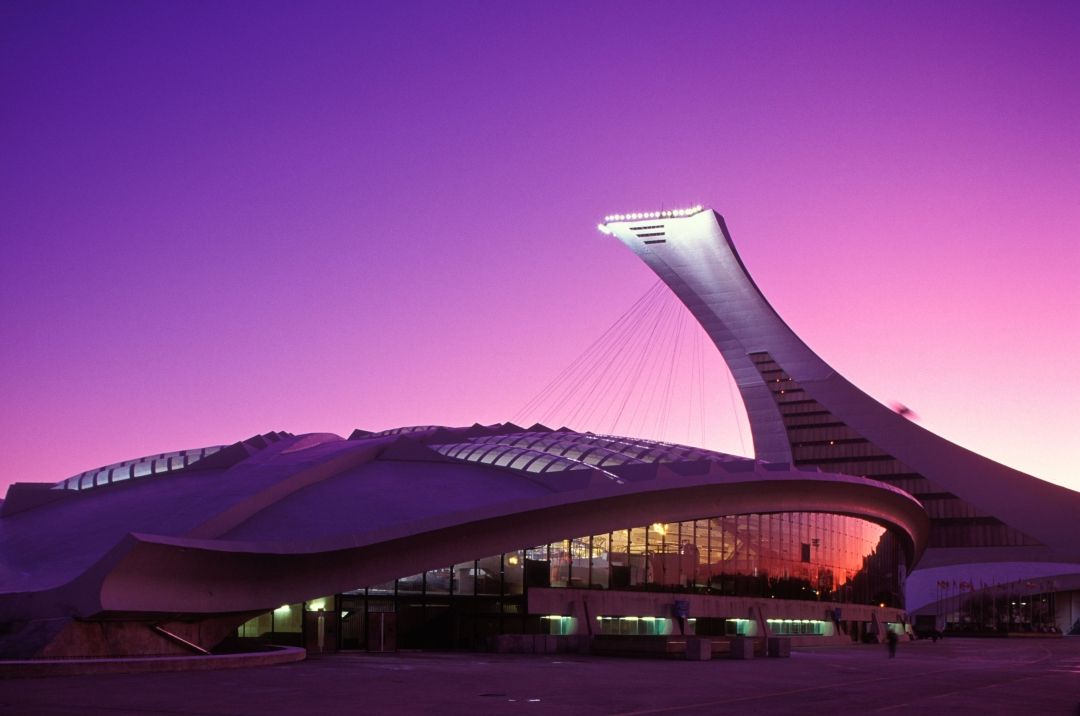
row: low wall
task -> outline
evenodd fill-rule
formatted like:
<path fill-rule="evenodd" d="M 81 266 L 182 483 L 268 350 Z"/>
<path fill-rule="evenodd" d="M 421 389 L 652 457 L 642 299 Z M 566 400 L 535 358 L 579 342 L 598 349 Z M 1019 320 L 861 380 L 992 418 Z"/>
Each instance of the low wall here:
<path fill-rule="evenodd" d="M 144 657 L 126 658 L 63 659 L 0 660 L 0 678 L 25 678 L 95 674 L 135 673 L 204 670 L 254 667 L 301 661 L 306 658 L 306 650 L 294 647 L 276 647 L 266 651 L 217 655 Z"/>

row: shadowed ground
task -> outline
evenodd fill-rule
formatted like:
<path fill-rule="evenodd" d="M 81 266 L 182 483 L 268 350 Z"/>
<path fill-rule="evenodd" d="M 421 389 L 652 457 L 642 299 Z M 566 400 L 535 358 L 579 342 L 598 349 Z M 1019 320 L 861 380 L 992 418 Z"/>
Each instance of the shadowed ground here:
<path fill-rule="evenodd" d="M 375 714 L 609 714 L 614 715 L 755 713 L 806 714 L 869 713 L 900 714 L 1080 714 L 1080 638 L 1028 640 L 950 640 L 900 644 L 896 660 L 889 660 L 884 646 L 831 647 L 796 650 L 790 659 L 721 660 L 705 662 L 667 661 L 597 657 L 422 653 L 332 655 L 281 666 L 208 672 L 65 677 L 0 681 L 0 714 L 49 714 L 131 715 L 364 713 Z"/>

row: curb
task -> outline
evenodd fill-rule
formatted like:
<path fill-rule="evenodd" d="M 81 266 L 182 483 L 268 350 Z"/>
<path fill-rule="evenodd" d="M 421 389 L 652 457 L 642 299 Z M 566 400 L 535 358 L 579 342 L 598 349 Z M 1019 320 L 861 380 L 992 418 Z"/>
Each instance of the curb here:
<path fill-rule="evenodd" d="M 303 661 L 306 657 L 306 650 L 298 647 L 276 647 L 268 651 L 215 655 L 114 658 L 14 660 L 10 661 L 0 660 L 0 679 L 105 674 L 194 671 L 239 668 L 247 668 Z"/>

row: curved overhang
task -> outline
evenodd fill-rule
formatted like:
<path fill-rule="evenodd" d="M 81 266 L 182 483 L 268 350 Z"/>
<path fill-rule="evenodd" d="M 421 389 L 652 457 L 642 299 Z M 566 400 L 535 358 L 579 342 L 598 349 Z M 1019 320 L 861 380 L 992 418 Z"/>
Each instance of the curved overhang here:
<path fill-rule="evenodd" d="M 72 604 L 80 616 L 109 612 L 223 613 L 257 610 L 377 583 L 490 554 L 498 554 L 579 534 L 591 534 L 659 521 L 674 522 L 725 514 L 816 512 L 849 515 L 878 523 L 896 533 L 909 564 L 915 564 L 926 544 L 929 523 L 923 508 L 906 493 L 867 479 L 798 471 L 767 469 L 758 464 L 753 472 L 738 472 L 714 463 L 706 474 L 686 476 L 661 467 L 655 479 L 625 484 L 597 481 L 585 488 L 430 518 L 370 532 L 303 542 L 246 542 L 141 534 L 131 535 L 79 578 L 61 588 L 34 595 L 25 606 L 38 618 L 51 615 L 61 604 L 69 614 Z"/>

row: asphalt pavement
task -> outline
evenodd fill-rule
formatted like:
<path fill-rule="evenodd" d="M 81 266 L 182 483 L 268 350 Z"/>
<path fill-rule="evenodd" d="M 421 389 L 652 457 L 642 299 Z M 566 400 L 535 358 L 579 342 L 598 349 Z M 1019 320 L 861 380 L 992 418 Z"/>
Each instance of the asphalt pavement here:
<path fill-rule="evenodd" d="M 896 659 L 889 659 L 885 646 L 869 645 L 796 649 L 788 659 L 716 660 L 703 662 L 564 655 L 515 655 L 405 652 L 387 655 L 351 653 L 312 657 L 305 661 L 268 667 L 176 673 L 51 677 L 0 680 L 0 714 L 54 716 L 76 714 L 111 716 L 275 715 L 279 714 L 512 715 L 565 714 L 631 716 L 749 713 L 758 714 L 1024 714 L 1061 714 L 1080 716 L 1080 637 L 1051 639 L 948 639 L 937 642 L 901 642 Z"/>

